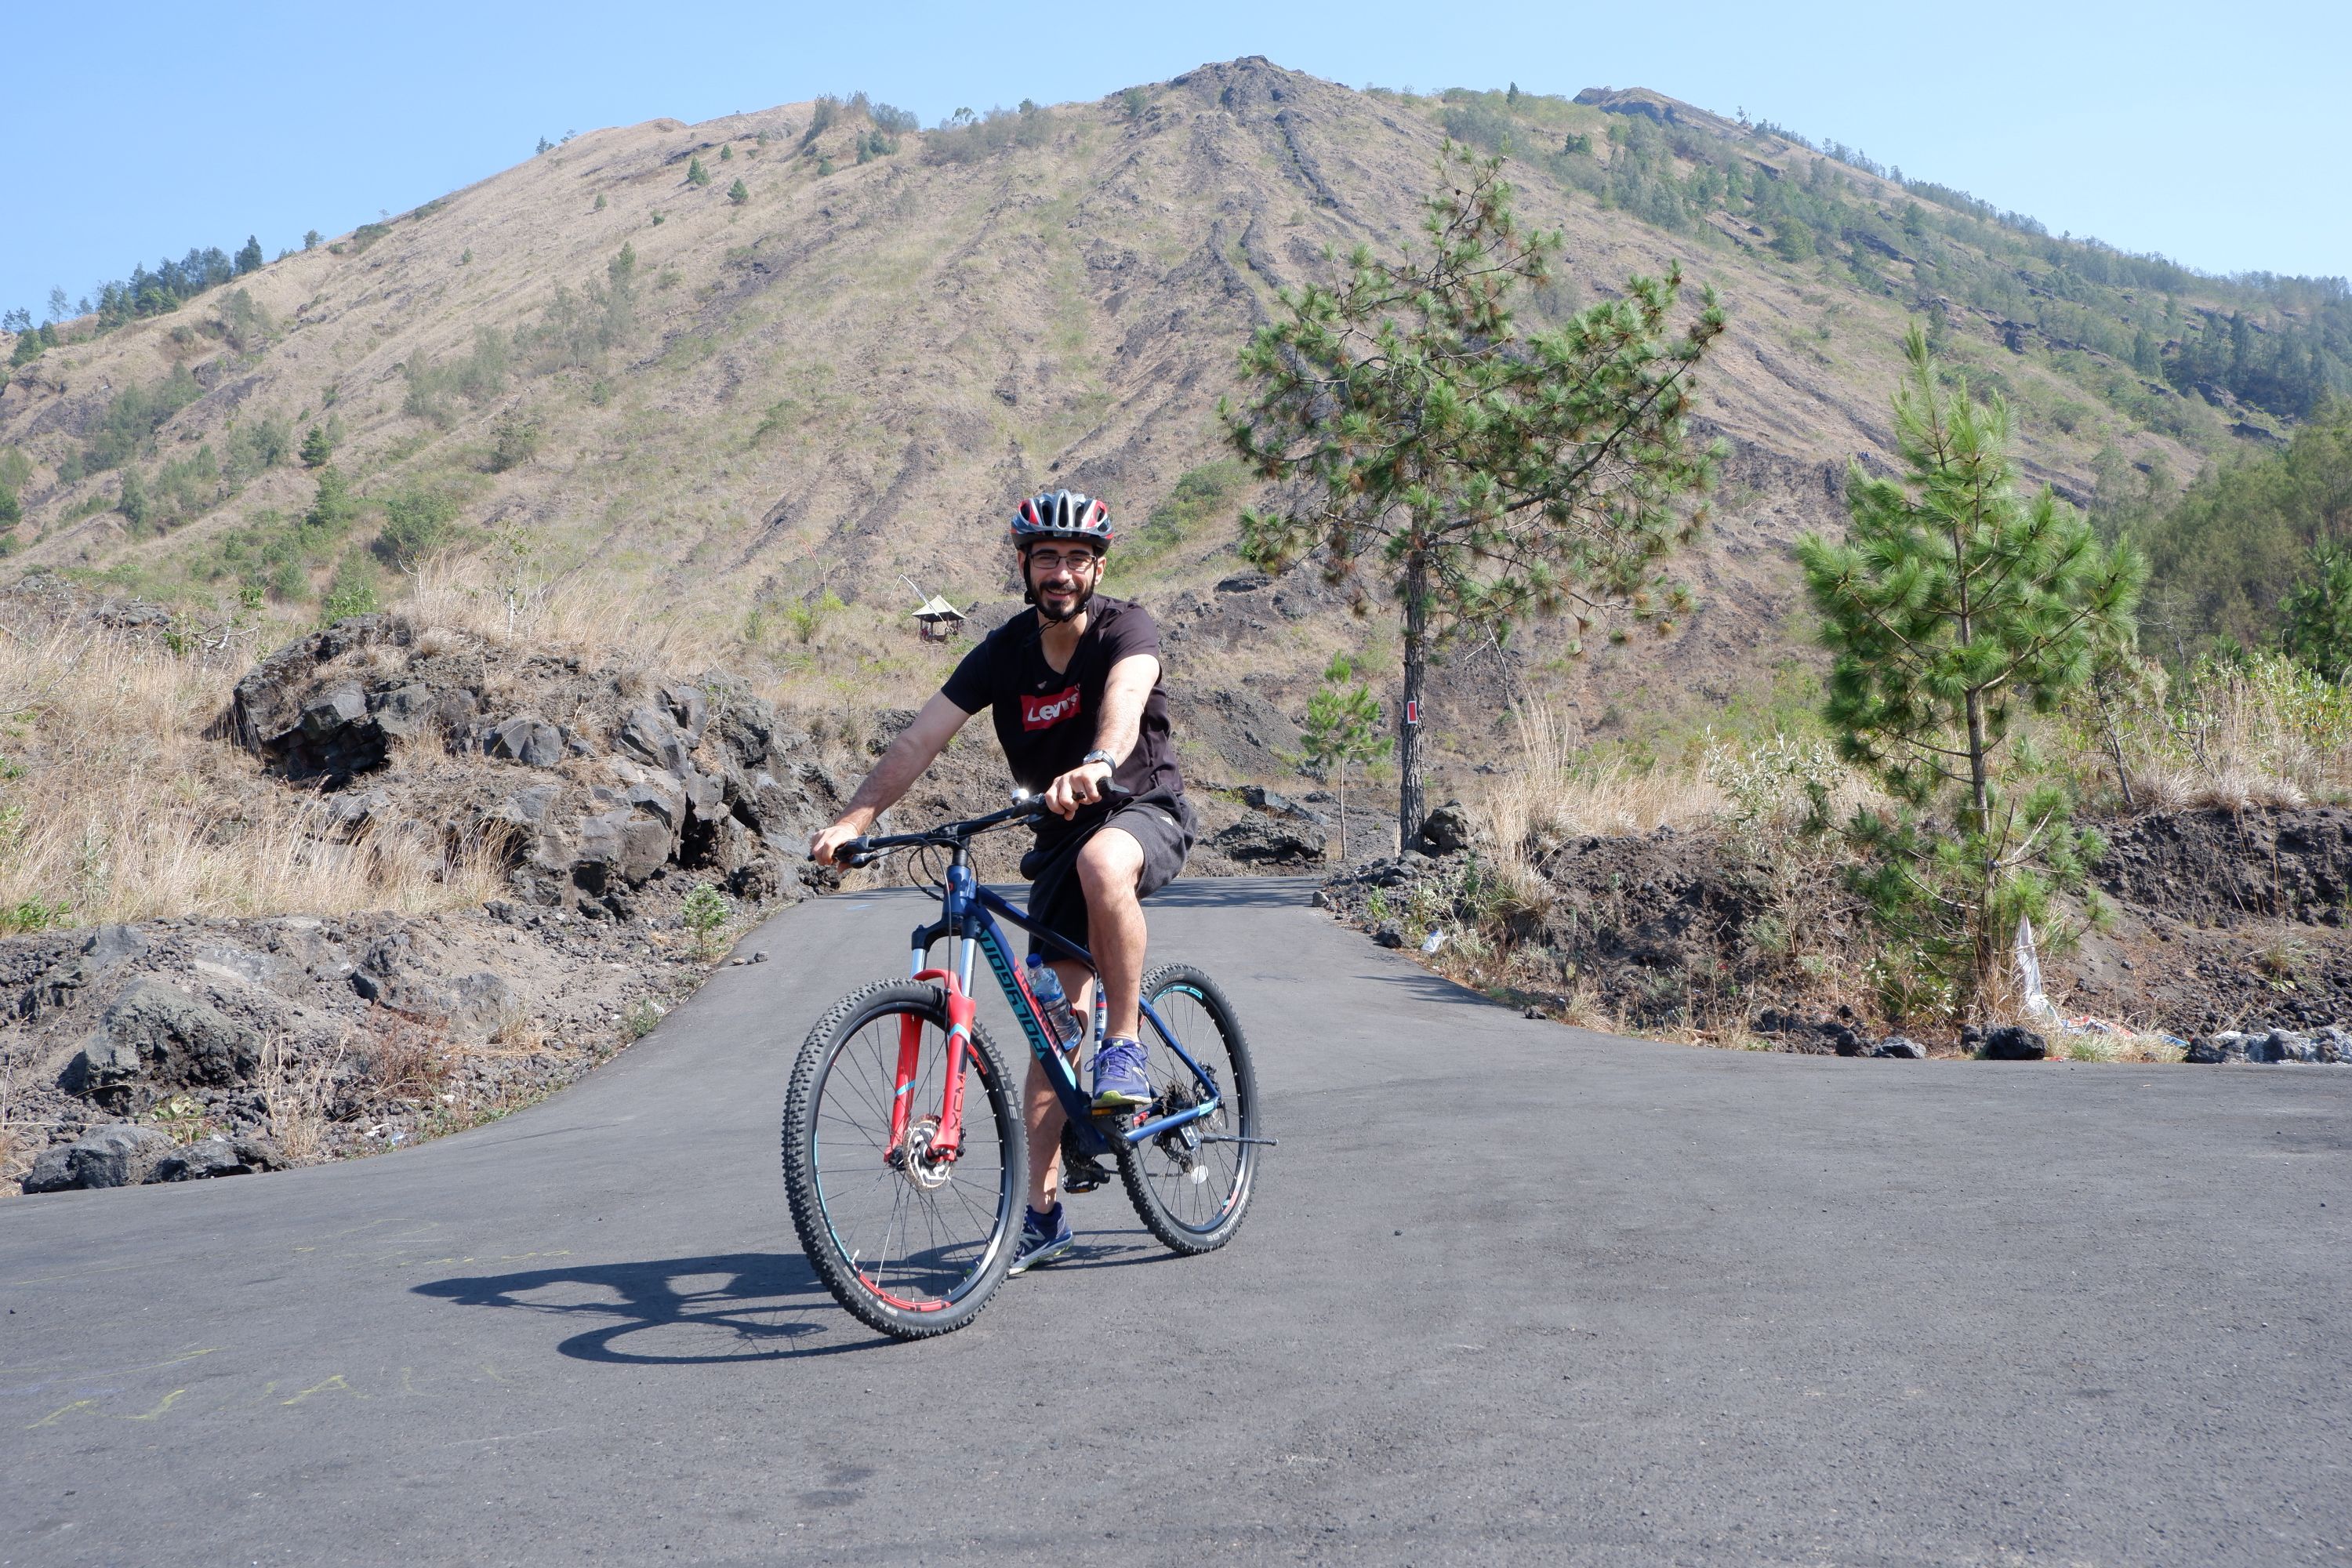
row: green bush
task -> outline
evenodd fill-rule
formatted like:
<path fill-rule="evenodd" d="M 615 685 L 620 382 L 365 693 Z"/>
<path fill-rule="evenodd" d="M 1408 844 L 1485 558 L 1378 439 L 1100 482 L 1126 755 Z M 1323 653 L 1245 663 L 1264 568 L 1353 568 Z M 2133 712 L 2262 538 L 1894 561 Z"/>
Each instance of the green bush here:
<path fill-rule="evenodd" d="M 375 573 L 363 553 L 346 557 L 338 569 L 321 605 L 320 622 L 323 626 L 353 616 L 375 613 L 380 607 Z"/>
<path fill-rule="evenodd" d="M 283 416 L 264 415 L 239 422 L 227 437 L 222 474 L 230 484 L 240 485 L 287 460 L 295 452 L 290 426 Z"/>
<path fill-rule="evenodd" d="M 143 528 L 151 514 L 151 503 L 145 485 L 137 468 L 125 467 L 122 471 L 119 494 L 115 510 L 127 519 L 135 531 Z"/>
<path fill-rule="evenodd" d="M 503 415 L 494 427 L 492 447 L 488 460 L 488 470 L 493 473 L 503 473 L 529 462 L 537 453 L 541 436 L 540 425 L 517 408 Z"/>
<path fill-rule="evenodd" d="M 341 471 L 331 463 L 318 469 L 313 502 L 302 519 L 302 527 L 315 537 L 330 540 L 339 536 L 357 516 L 362 503 L 352 492 Z"/>
<path fill-rule="evenodd" d="M 146 387 L 128 386 L 110 401 L 80 453 L 82 473 L 97 472 L 121 465 L 145 445 L 158 428 L 181 409 L 203 396 L 203 389 L 185 365 L 179 365 L 163 380 Z"/>
<path fill-rule="evenodd" d="M 708 186 L 711 178 L 698 155 L 690 157 L 686 178 L 688 184 L 697 187 Z"/>
<path fill-rule="evenodd" d="M 750 199 L 750 193 L 743 180 L 738 176 L 733 182 L 726 193 L 729 200 L 737 206 L 747 204 Z"/>
<path fill-rule="evenodd" d="M 457 498 L 443 491 L 418 486 L 394 494 L 384 501 L 385 521 L 371 548 L 377 558 L 396 568 L 405 568 L 428 556 L 449 541 L 458 509 Z"/>

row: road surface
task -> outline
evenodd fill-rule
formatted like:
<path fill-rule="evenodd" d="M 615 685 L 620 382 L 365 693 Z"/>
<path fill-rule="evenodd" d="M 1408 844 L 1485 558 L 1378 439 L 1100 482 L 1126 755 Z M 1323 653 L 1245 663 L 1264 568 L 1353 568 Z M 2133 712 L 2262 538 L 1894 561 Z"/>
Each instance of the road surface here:
<path fill-rule="evenodd" d="M 812 1019 L 855 981 L 896 971 L 918 909 L 904 893 L 837 898 L 784 911 L 745 942 L 773 961 L 722 970 L 654 1035 L 572 1089 L 496 1124 L 405 1152 L 285 1174 L 0 1204 L 0 1563 L 1075 1561 L 1335 1562 L 2284 1563 L 2352 1561 L 2352 1069 L 1911 1063 L 1717 1052 L 1574 1032 L 1484 1004 L 1332 924 L 1298 883 L 1192 881 L 1154 900 L 1154 957 L 1193 959 L 1224 980 L 1248 1022 L 1273 1133 L 1252 1216 L 1228 1249 L 1181 1261 L 1149 1240 L 1116 1186 L 1072 1202 L 1082 1246 L 1070 1262 L 1011 1282 L 970 1330 L 913 1347 L 876 1339 L 835 1308 L 797 1252 L 777 1174 L 776 1122 L 789 1064 Z"/>

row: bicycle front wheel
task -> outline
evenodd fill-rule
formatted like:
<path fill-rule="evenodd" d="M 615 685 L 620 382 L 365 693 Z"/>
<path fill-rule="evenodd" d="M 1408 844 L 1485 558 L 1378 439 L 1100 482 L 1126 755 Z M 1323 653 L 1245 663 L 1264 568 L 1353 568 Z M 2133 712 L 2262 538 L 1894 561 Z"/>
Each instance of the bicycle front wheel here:
<path fill-rule="evenodd" d="M 1160 1243 L 1180 1253 L 1199 1254 L 1222 1247 L 1237 1232 L 1254 1192 L 1259 1145 L 1247 1141 L 1262 1136 L 1255 1080 L 1246 1041 L 1232 1005 L 1213 980 L 1192 966 L 1171 964 L 1154 970 L 1143 982 L 1142 995 L 1183 1050 L 1213 1081 L 1220 1108 L 1204 1118 L 1119 1151 L 1119 1167 L 1128 1193 L 1145 1226 Z M 1144 1121 L 1172 1114 L 1200 1103 L 1209 1092 L 1178 1053 L 1146 1023 L 1148 1074 L 1156 1092 Z"/>
<path fill-rule="evenodd" d="M 930 984 L 908 981 L 869 985 L 838 1003 L 811 1031 L 793 1070 L 782 1121 L 782 1168 L 793 1218 L 805 1254 L 836 1300 L 866 1325 L 901 1339 L 927 1338 L 961 1327 L 978 1314 L 1003 1278 L 1016 1244 L 1026 1179 L 1026 1150 L 1019 1105 L 1001 1052 L 976 1022 L 963 1058 L 961 1146 L 950 1159 L 937 1152 L 949 1077 L 945 994 Z M 892 1108 L 902 1100 L 907 1109 L 904 1133 L 893 1136 Z"/>

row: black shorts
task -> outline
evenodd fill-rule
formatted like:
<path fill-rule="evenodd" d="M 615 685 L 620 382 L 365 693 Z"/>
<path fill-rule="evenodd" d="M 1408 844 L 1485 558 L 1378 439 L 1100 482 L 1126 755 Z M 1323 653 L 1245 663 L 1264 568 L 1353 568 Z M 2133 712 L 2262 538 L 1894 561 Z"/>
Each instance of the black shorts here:
<path fill-rule="evenodd" d="M 1194 841 L 1195 817 L 1180 794 L 1126 802 L 1093 826 L 1055 837 L 1024 855 L 1019 871 L 1032 881 L 1028 909 L 1034 922 L 1083 947 L 1087 944 L 1088 925 L 1083 889 L 1075 865 L 1085 844 L 1104 826 L 1117 826 L 1135 838 L 1143 851 L 1143 865 L 1137 895 L 1147 898 L 1171 881 L 1180 872 Z M 1048 958 L 1058 956 L 1032 936 L 1027 952 Z"/>

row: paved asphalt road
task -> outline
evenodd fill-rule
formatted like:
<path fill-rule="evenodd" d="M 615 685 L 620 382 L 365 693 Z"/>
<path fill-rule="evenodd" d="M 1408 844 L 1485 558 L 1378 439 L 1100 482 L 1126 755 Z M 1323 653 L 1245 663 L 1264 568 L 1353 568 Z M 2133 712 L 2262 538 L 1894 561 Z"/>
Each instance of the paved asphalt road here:
<path fill-rule="evenodd" d="M 1083 1248 L 1070 1263 L 1010 1283 L 970 1330 L 915 1347 L 876 1340 L 833 1305 L 796 1251 L 777 1173 L 775 1121 L 790 1061 L 811 1019 L 852 982 L 894 970 L 916 906 L 896 893 L 796 907 L 753 937 L 776 962 L 724 970 L 653 1037 L 572 1091 L 499 1124 L 408 1152 L 285 1175 L 17 1200 L 0 1210 L 0 1563 L 37 1563 L 1078 1561 L 2074 1563 L 2343 1563 L 2352 1559 L 2352 1070 L 1913 1064 L 1720 1053 L 1571 1032 L 1475 1002 L 1328 922 L 1296 883 L 1190 883 L 1155 902 L 1155 954 L 1193 958 L 1225 980 L 1249 1023 L 1276 1134 L 1250 1221 L 1223 1253 L 1179 1261 L 1149 1241 L 1115 1187 L 1073 1204 Z"/>

